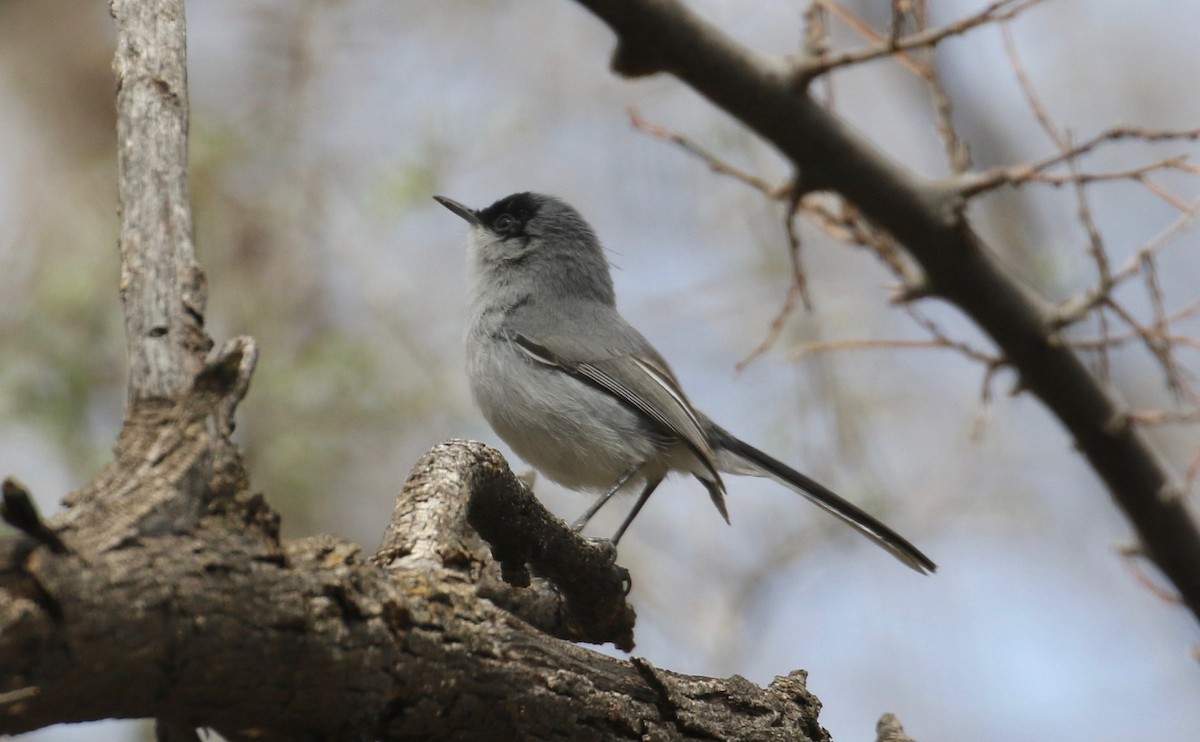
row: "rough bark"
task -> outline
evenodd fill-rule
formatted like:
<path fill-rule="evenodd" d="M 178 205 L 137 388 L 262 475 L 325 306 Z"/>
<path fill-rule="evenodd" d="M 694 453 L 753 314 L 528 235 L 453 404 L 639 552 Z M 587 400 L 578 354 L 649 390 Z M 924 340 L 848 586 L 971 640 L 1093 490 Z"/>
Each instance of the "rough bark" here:
<path fill-rule="evenodd" d="M 205 275 L 195 260 L 187 176 L 188 97 L 186 87 L 186 37 L 183 4 L 169 0 L 112 0 L 110 7 L 119 27 L 118 45 L 112 66 L 117 79 L 119 189 L 121 216 L 121 285 L 130 369 L 127 400 L 131 408 L 144 399 L 172 400 L 185 390 L 201 366 L 211 343 L 202 326 L 206 295 Z"/>
<path fill-rule="evenodd" d="M 581 637 L 598 642 L 628 634 L 633 616 L 624 602 L 621 576 L 605 553 L 541 510 L 493 449 L 460 440 L 437 447 L 418 463 L 398 502 L 386 543 L 372 559 L 361 559 L 358 547 L 326 536 L 280 543 L 277 519 L 260 496 L 248 493 L 239 460 L 215 467 L 208 506 L 196 517 L 115 533 L 103 517 L 56 516 L 46 524 L 66 548 L 57 549 L 32 535 L 0 541 L 0 733 L 18 733 L 54 723 L 113 717 L 155 717 L 167 728 L 211 727 L 231 739 L 506 739 L 556 737 L 579 739 L 828 739 L 817 720 L 819 702 L 805 690 L 803 672 L 781 677 L 764 690 L 737 676 L 725 680 L 678 675 L 641 660 L 610 659 L 548 634 L 547 629 L 575 637 L 589 628 L 612 633 Z M 114 498 L 155 501 L 181 481 L 167 473 L 187 470 L 156 454 L 169 447 L 182 461 L 205 446 L 206 429 L 194 422 L 209 390 L 194 391 L 143 450 L 149 466 L 164 473 L 129 490 L 120 479 L 93 489 L 72 508 L 110 510 Z M 569 563 L 588 566 L 562 590 L 534 580 L 536 627 L 481 596 L 500 569 L 488 552 L 509 552 L 510 574 L 539 569 L 537 554 L 527 563 L 510 556 L 531 541 L 538 544 L 558 542 Z M 524 530 L 505 530 L 488 549 L 469 523 L 482 512 L 497 520 L 523 523 Z M 587 608 L 618 619 L 597 629 L 598 620 L 579 621 L 572 596 L 590 577 L 606 600 L 582 591 Z"/>
<path fill-rule="evenodd" d="M 898 239 L 923 269 L 926 283 L 913 292 L 946 300 L 968 315 L 992 338 L 1018 376 L 1021 387 L 1034 393 L 1063 425 L 1136 530 L 1146 553 L 1172 582 L 1194 615 L 1200 619 L 1200 533 L 1177 479 L 1155 453 L 1148 440 L 1059 335 L 1054 308 L 1028 292 L 994 260 L 993 253 L 967 222 L 964 192 L 972 182 L 970 177 L 945 181 L 923 181 L 875 148 L 868 140 L 805 93 L 809 66 L 762 55 L 742 46 L 675 0 L 576 0 L 611 27 L 618 39 L 611 66 L 620 74 L 633 77 L 665 72 L 681 80 L 771 143 L 796 166 L 800 189 L 837 191 L 867 217 Z"/>

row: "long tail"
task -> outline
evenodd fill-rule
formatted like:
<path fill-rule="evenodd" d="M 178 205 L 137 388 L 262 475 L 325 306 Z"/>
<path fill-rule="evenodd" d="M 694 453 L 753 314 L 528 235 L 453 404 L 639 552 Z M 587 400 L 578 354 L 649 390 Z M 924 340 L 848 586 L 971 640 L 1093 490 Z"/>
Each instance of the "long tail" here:
<path fill-rule="evenodd" d="M 911 568 L 923 574 L 936 572 L 936 564 L 908 541 L 880 521 L 810 478 L 737 438 L 710 420 L 706 420 L 719 468 L 724 472 L 768 477 L 794 490 L 825 510 L 843 520 Z"/>

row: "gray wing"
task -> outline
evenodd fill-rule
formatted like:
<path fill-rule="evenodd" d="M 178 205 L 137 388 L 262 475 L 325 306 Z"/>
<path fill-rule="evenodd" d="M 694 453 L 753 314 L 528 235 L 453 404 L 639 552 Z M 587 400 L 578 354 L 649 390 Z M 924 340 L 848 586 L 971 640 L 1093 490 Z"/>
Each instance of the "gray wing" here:
<path fill-rule="evenodd" d="M 648 342 L 611 307 L 573 302 L 568 308 L 544 303 L 536 313 L 520 313 L 510 318 L 506 330 L 509 339 L 533 361 L 556 368 L 618 399 L 688 446 L 707 470 L 713 483 L 723 492 L 724 488 L 706 426 L 688 400 L 667 364 Z M 724 512 L 723 503 L 718 502 L 718 508 Z"/>

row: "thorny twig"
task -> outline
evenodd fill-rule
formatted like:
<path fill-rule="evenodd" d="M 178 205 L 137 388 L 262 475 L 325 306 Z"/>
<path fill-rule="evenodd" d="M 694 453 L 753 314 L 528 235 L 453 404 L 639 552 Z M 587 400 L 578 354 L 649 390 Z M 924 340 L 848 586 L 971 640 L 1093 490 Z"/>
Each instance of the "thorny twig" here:
<path fill-rule="evenodd" d="M 1168 341 L 1164 331 L 1146 327 L 1139 322 L 1128 309 L 1115 301 L 1109 301 L 1105 304 L 1114 314 L 1132 329 L 1163 368 L 1168 387 L 1177 399 L 1195 399 L 1195 395 L 1174 356 L 1174 344 Z"/>

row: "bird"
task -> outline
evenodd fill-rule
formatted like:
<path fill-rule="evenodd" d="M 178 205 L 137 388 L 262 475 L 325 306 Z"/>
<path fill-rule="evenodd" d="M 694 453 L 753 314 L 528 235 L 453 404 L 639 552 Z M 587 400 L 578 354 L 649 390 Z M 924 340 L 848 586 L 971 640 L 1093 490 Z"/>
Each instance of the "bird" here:
<path fill-rule="evenodd" d="M 596 232 L 574 207 L 557 197 L 531 192 L 511 194 L 480 210 L 439 195 L 433 199 L 468 223 L 469 326 L 466 335 L 466 368 L 474 400 L 491 427 L 519 456 L 547 478 L 570 489 L 599 494 L 572 525 L 578 532 L 617 492 L 641 486 L 635 504 L 610 541 L 614 548 L 660 483 L 671 473 L 690 474 L 705 488 L 713 505 L 728 524 L 724 474 L 767 477 L 798 493 L 846 523 L 920 574 L 936 572 L 936 564 L 907 540 L 868 513 L 797 470 L 736 437 L 694 407 L 669 366 L 653 345 L 618 313 L 609 263 Z"/>

